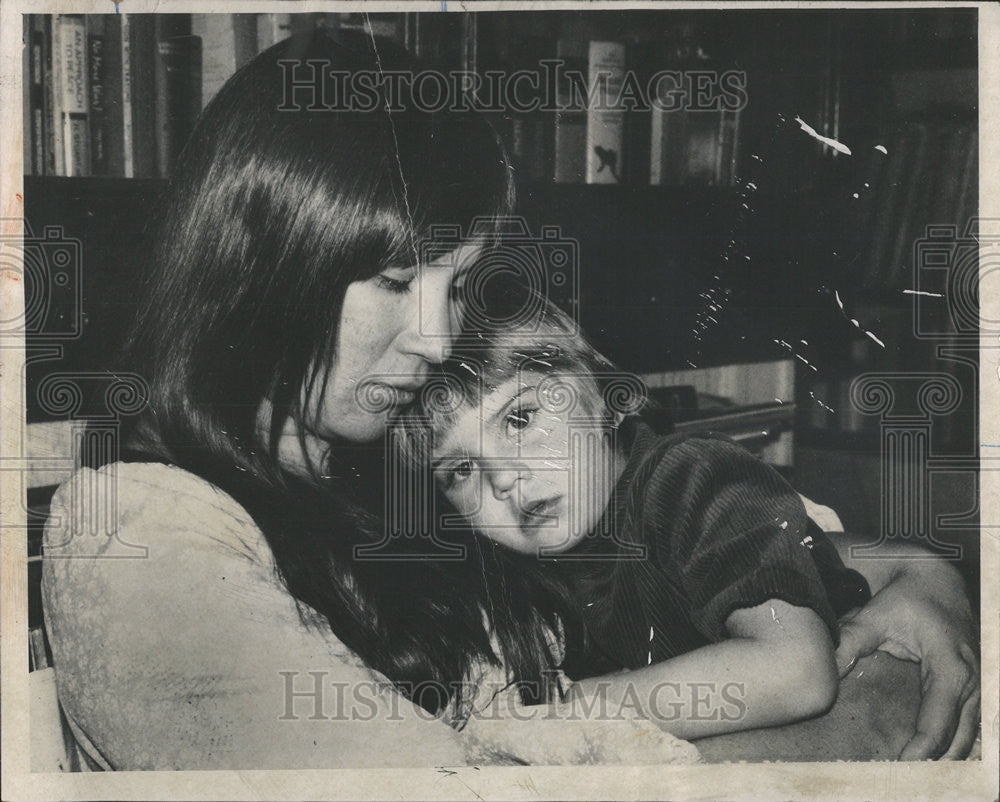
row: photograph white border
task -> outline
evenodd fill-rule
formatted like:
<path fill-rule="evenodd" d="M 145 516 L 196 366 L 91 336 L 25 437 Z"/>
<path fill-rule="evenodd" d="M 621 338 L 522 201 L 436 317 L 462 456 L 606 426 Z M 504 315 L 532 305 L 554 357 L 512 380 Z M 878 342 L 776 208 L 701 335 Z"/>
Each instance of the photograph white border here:
<path fill-rule="evenodd" d="M 817 763 L 719 764 L 694 766 L 466 768 L 397 770 L 139 772 L 56 774 L 33 774 L 28 771 L 27 577 L 20 478 L 16 471 L 0 471 L 0 516 L 5 524 L 0 545 L 0 627 L 2 795 L 3 800 L 96 799 L 652 799 L 996 799 L 1000 745 L 998 709 L 1000 608 L 1000 528 L 983 526 L 981 535 L 982 691 L 983 718 L 982 761 L 905 763 Z M 1000 66 L 1000 4 L 955 3 L 675 2 L 370 2 L 272 2 L 123 0 L 119 5 L 130 13 L 289 12 L 366 10 L 371 13 L 393 11 L 471 11 L 539 9 L 724 8 L 792 9 L 974 7 L 979 8 L 980 176 L 980 217 L 1000 222 Z M 21 53 L 22 13 L 106 13 L 111 2 L 5 0 L 0 7 L 0 135 L 3 141 L 0 199 L 5 236 L 18 236 L 23 215 Z M 24 428 L 23 350 L 15 346 L 0 351 L 0 456 L 17 448 Z M 980 443 L 1000 445 L 1000 339 L 995 332 L 982 334 L 980 373 Z M 11 320 L 23 306 L 23 282 L 9 270 L 0 277 L 0 320 Z M 981 486 L 981 521 L 1000 524 L 1000 487 Z M 980 294 L 982 321 L 1000 321 L 1000 290 Z"/>

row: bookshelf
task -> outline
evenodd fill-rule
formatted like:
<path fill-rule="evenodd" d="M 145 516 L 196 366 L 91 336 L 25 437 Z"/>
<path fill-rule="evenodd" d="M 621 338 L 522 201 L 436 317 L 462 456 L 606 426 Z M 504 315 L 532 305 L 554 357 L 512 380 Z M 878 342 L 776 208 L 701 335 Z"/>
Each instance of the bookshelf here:
<path fill-rule="evenodd" d="M 602 170 L 587 157 L 594 126 L 578 117 L 557 137 L 568 115 L 551 109 L 487 111 L 515 159 L 520 210 L 534 230 L 551 224 L 580 244 L 579 316 L 595 343 L 629 370 L 652 373 L 791 359 L 796 362 L 796 441 L 805 444 L 870 448 L 874 421 L 860 428 L 842 403 L 850 378 L 865 370 L 935 368 L 935 349 L 908 341 L 911 281 L 895 259 L 925 222 L 962 216 L 975 207 L 974 144 L 976 45 L 974 9 L 885 11 L 686 11 L 337 14 L 131 15 L 128 40 L 108 15 L 24 18 L 28 57 L 26 164 L 35 175 L 26 182 L 26 202 L 40 220 L 65 220 L 63 225 L 95 226 L 104 198 L 138 198 L 140 211 L 168 170 L 193 116 L 231 72 L 263 48 L 305 27 L 362 28 L 397 42 L 439 69 L 466 69 L 486 81 L 490 71 L 543 70 L 545 61 L 563 54 L 590 80 L 591 63 L 599 54 L 611 85 L 623 70 L 647 81 L 656 72 L 742 74 L 735 84 L 708 81 L 706 92 L 712 103 L 746 90 L 744 106 L 658 115 L 655 109 L 627 109 L 602 120 L 617 139 L 602 150 L 619 152 Z M 62 100 L 51 79 L 60 68 L 89 85 L 90 172 L 105 171 L 106 177 L 58 177 L 47 103 Z M 125 94 L 112 75 L 125 69 L 115 52 L 127 41 L 131 55 L 150 57 L 130 74 L 156 101 L 131 121 L 150 125 L 127 179 L 123 159 L 93 159 L 95 145 L 120 95 L 124 121 Z M 84 36 L 74 62 L 51 62 L 52 32 Z M 794 115 L 824 135 L 852 144 L 856 156 L 837 156 L 801 131 Z M 687 78 L 675 87 L 690 101 L 694 86 Z M 888 344 L 881 350 L 850 319 Z M 716 308 L 722 286 L 728 291 L 724 314 Z M 866 183 L 870 192 L 854 204 L 851 195 Z M 88 264 L 103 264 L 104 253 L 87 257 Z M 556 96 L 573 89 L 556 80 Z M 876 143 L 891 151 L 880 163 Z M 922 136 L 922 160 L 912 157 Z M 595 52 L 593 42 L 615 44 Z M 106 141 L 120 147 L 117 133 Z"/>
<path fill-rule="evenodd" d="M 52 59 L 53 26 L 61 17 L 25 16 L 25 208 L 35 233 L 54 223 L 83 244 L 80 275 L 84 336 L 61 343 L 58 356 L 29 361 L 27 378 L 29 421 L 48 420 L 31 398 L 51 371 L 101 371 L 128 315 L 134 253 L 194 117 L 228 76 L 254 54 L 293 33 L 313 27 L 365 29 L 396 42 L 439 70 L 468 70 L 486 81 L 489 71 L 544 70 L 544 61 L 565 56 L 589 82 L 598 55 L 614 88 L 624 71 L 648 80 L 657 71 L 737 73 L 746 84 L 742 107 L 681 114 L 631 108 L 601 119 L 614 137 L 599 141 L 586 116 L 539 109 L 487 111 L 514 160 L 519 208 L 533 230 L 552 225 L 580 246 L 579 281 L 565 293 L 595 345 L 626 369 L 646 375 L 655 391 L 677 384 L 707 396 L 722 395 L 738 406 L 785 405 L 769 449 L 801 492 L 836 509 L 849 531 L 878 532 L 881 464 L 879 420 L 853 411 L 847 392 L 855 376 L 874 371 L 940 372 L 955 377 L 964 395 L 956 412 L 935 418 L 931 444 L 934 455 L 976 453 L 977 354 L 957 333 L 930 340 L 913 337 L 916 317 L 947 333 L 947 311 L 905 292 L 915 288 L 911 246 L 929 222 L 961 225 L 977 211 L 977 14 L 975 9 L 787 10 L 341 14 L 131 15 L 127 38 L 113 15 L 69 16 L 57 33 L 80 39 L 65 64 Z M 966 532 L 944 529 L 937 517 L 976 509 L 975 474 L 941 472 L 930 483 L 933 535 L 966 546 L 961 568 L 975 593 L 978 575 L 977 540 Z M 852 156 L 837 152 L 806 133 L 796 116 L 815 133 L 850 145 Z M 52 298 L 53 309 L 71 308 L 73 297 Z M 708 87 L 716 99 L 729 96 L 718 82 Z M 556 80 L 553 93 L 567 96 L 572 88 Z M 56 119 L 68 137 L 56 147 Z M 145 107 L 129 107 L 139 95 L 152 99 Z M 126 152 L 126 109 L 132 128 Z M 919 287 L 943 295 L 946 286 Z"/>

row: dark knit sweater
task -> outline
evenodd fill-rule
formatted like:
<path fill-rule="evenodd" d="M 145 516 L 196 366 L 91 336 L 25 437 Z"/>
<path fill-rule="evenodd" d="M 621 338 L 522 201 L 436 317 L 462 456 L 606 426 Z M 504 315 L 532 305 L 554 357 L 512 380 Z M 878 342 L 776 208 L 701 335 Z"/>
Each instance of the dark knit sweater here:
<path fill-rule="evenodd" d="M 581 611 L 587 638 L 585 653 L 567 654 L 566 672 L 576 679 L 624 668 L 633 669 L 676 656 L 727 637 L 725 621 L 733 611 L 776 599 L 813 609 L 826 622 L 836 643 L 838 616 L 870 599 L 869 587 L 861 575 L 845 567 L 828 538 L 807 516 L 800 498 L 779 473 L 727 438 L 711 434 L 658 436 L 643 422 L 629 422 L 621 431 L 630 455 L 603 521 L 585 541 L 558 561 L 567 573 Z"/>

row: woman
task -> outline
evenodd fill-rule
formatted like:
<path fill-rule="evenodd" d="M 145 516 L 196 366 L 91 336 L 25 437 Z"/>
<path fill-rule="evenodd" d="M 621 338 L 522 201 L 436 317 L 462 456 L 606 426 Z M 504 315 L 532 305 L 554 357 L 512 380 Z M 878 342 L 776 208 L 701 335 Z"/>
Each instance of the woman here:
<path fill-rule="evenodd" d="M 559 628 L 559 593 L 480 561 L 380 560 L 377 548 L 362 559 L 355 547 L 377 545 L 384 530 L 379 482 L 365 482 L 366 445 L 381 438 L 387 410 L 411 400 L 433 366 L 447 355 L 462 312 L 457 293 L 490 234 L 421 248 L 431 227 L 508 213 L 513 203 L 509 167 L 488 124 L 476 115 L 403 110 L 331 111 L 291 97 L 281 59 L 327 64 L 355 75 L 409 66 L 398 55 L 362 36 L 335 42 L 317 35 L 288 41 L 264 53 L 229 81 L 205 111 L 171 183 L 128 356 L 150 387 L 147 409 L 127 435 L 120 462 L 77 474 L 57 492 L 46 537 L 43 598 L 62 705 L 91 766 L 114 769 L 320 767 L 504 762 L 655 761 L 689 758 L 682 744 L 660 737 L 636 740 L 629 723 L 599 731 L 584 722 L 555 721 L 561 738 L 523 738 L 505 724 L 456 732 L 425 711 L 445 711 L 458 720 L 467 697 L 448 683 L 475 679 L 501 660 L 518 677 L 542 676 L 556 656 L 545 635 Z M 920 663 L 930 680 L 922 711 L 923 730 L 957 752 L 967 748 L 978 686 L 953 688 L 968 645 L 960 584 L 948 566 L 935 564 L 919 579 L 901 576 L 860 613 L 841 640 L 844 662 L 888 644 Z M 116 491 L 118 520 L 94 549 L 87 503 L 103 481 Z M 110 559 L 121 541 L 146 548 L 146 560 Z M 534 593 L 524 598 L 500 580 L 509 580 Z M 901 621 L 914 626 L 897 642 Z M 490 593 L 503 585 L 502 605 Z M 919 757 L 936 751 L 918 743 Z"/>

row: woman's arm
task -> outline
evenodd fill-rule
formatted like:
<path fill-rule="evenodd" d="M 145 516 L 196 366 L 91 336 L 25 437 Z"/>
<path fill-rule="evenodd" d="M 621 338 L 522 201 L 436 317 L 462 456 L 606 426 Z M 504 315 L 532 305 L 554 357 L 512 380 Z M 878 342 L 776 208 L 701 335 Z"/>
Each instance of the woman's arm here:
<path fill-rule="evenodd" d="M 875 653 L 859 659 L 853 670 L 841 679 L 837 698 L 831 711 L 820 717 L 788 725 L 740 732 L 701 739 L 696 742 L 703 759 L 708 762 L 754 761 L 882 761 L 897 760 L 902 749 L 914 733 L 917 707 L 920 701 L 920 671 L 916 664 L 899 660 L 885 653 Z"/>
<path fill-rule="evenodd" d="M 642 713 L 679 738 L 694 739 L 742 730 L 776 726 L 816 716 L 828 710 L 836 697 L 838 683 L 829 631 L 817 613 L 773 598 L 760 605 L 732 612 L 725 622 L 731 638 L 634 671 L 583 680 L 573 685 L 571 695 L 573 703 L 592 710 L 599 701 L 617 710 L 629 703 L 639 706 Z"/>
<path fill-rule="evenodd" d="M 696 749 L 658 731 L 636 740 L 651 728 L 630 720 L 565 722 L 545 719 L 544 708 L 528 714 L 540 720 L 523 724 L 524 709 L 505 717 L 482 716 L 462 733 L 408 701 L 383 677 L 365 667 L 310 610 L 300 611 L 277 576 L 263 536 L 238 504 L 193 475 L 164 465 L 120 464 L 112 468 L 80 472 L 56 493 L 46 534 L 43 589 L 46 623 L 53 650 L 60 704 L 96 751 L 95 761 L 118 770 L 351 768 L 503 764 L 640 763 L 695 762 Z M 95 537 L 89 500 L 107 498 L 96 490 L 109 481 L 117 492 L 119 527 Z"/>
<path fill-rule="evenodd" d="M 863 656 L 879 650 L 902 660 L 919 662 L 923 690 L 914 733 L 901 752 L 900 759 L 959 758 L 966 756 L 978 734 L 981 693 L 977 642 L 975 636 L 972 611 L 961 576 L 952 565 L 916 546 L 893 543 L 894 557 L 882 559 L 876 555 L 853 556 L 851 546 L 864 544 L 862 538 L 834 532 L 831 537 L 845 564 L 863 574 L 871 586 L 873 598 L 866 606 L 842 620 L 841 639 L 836 655 L 842 677 Z"/>
<path fill-rule="evenodd" d="M 846 564 L 866 576 L 875 594 L 871 602 L 844 621 L 836 656 L 842 677 L 838 697 L 830 712 L 819 718 L 781 727 L 736 733 L 699 740 L 698 747 L 704 759 L 711 762 L 742 760 L 885 760 L 965 757 L 977 735 L 980 703 L 979 676 L 970 606 L 959 574 L 951 565 L 914 547 L 906 547 L 924 556 L 913 560 L 852 558 L 849 546 L 863 544 L 863 539 L 836 532 L 829 534 Z"/>
<path fill-rule="evenodd" d="M 321 622 L 305 622 L 276 574 L 263 536 L 238 504 L 193 475 L 164 465 L 121 464 L 99 471 L 81 471 L 56 493 L 46 534 L 43 585 L 45 620 L 53 650 L 59 697 L 65 711 L 113 769 L 179 769 L 332 768 L 461 764 L 465 759 L 459 735 L 394 692 L 385 679 L 367 669 Z M 107 482 L 118 493 L 118 527 L 96 537 L 91 531 L 91 499 L 105 500 L 97 490 Z"/>

